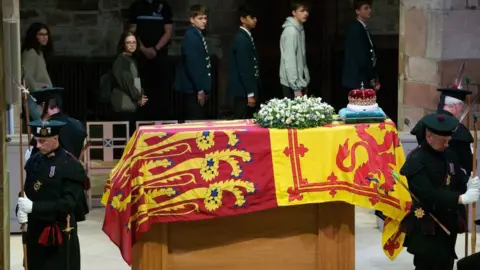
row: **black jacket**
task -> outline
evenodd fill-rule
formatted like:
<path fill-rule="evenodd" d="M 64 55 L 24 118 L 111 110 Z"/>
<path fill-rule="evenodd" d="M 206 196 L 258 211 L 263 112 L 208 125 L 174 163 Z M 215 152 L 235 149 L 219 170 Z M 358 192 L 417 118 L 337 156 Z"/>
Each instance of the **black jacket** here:
<path fill-rule="evenodd" d="M 231 98 L 240 97 L 247 97 L 251 92 L 256 97 L 258 97 L 259 87 L 259 62 L 258 55 L 250 35 L 244 29 L 239 29 L 233 40 L 231 48 L 229 67 L 228 90 L 229 95 Z"/>
<path fill-rule="evenodd" d="M 342 86 L 346 88 L 360 88 L 363 81 L 364 87 L 372 87 L 370 84 L 371 80 L 376 78 L 374 63 L 373 59 L 375 55 L 374 49 L 368 37 L 367 31 L 362 23 L 356 20 L 347 28 L 346 36 L 344 60 L 342 78 Z"/>

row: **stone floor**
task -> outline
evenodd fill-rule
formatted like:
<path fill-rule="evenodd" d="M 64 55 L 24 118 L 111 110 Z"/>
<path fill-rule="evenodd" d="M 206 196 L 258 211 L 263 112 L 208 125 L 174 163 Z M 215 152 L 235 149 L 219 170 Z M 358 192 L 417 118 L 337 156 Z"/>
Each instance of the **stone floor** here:
<path fill-rule="evenodd" d="M 393 262 L 386 258 L 382 251 L 381 244 L 381 232 L 377 229 L 376 218 L 365 209 L 357 208 L 356 213 L 356 270 L 406 270 L 413 269 L 412 262 L 412 257 L 405 251 Z M 103 218 L 103 209 L 96 209 L 89 215 L 89 219 L 81 224 L 80 229 L 80 235 L 82 251 L 82 269 L 89 270 L 97 269 L 110 270 L 125 270 L 130 269 L 122 259 L 117 247 L 112 244 L 107 237 L 101 230 Z M 11 270 L 23 270 L 22 263 L 22 253 L 21 240 L 20 236 L 15 235 L 11 237 Z M 457 251 L 460 257 L 464 255 L 464 237 L 460 237 L 457 246 Z M 478 245 L 476 250 L 480 250 L 480 245 Z M 476 238 L 480 239 L 480 235 Z"/>

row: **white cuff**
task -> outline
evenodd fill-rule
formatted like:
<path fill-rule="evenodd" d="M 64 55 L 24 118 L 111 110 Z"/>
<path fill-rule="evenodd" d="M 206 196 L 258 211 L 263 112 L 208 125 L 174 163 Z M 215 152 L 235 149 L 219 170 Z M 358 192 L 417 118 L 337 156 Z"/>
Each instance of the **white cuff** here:
<path fill-rule="evenodd" d="M 254 93 L 250 93 L 249 92 L 248 97 L 254 97 L 255 96 Z"/>

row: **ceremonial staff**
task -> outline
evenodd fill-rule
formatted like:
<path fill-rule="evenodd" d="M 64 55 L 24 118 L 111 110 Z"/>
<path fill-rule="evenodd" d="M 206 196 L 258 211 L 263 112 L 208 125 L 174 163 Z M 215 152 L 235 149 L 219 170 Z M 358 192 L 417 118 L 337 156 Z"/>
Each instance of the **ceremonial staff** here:
<path fill-rule="evenodd" d="M 479 113 L 475 113 L 473 114 L 474 118 L 474 130 L 473 155 L 473 159 L 472 164 L 473 162 L 472 173 L 472 177 L 476 176 L 477 162 L 476 156 L 477 150 L 477 141 L 478 119 L 480 115 Z M 475 201 L 472 205 L 472 224 L 471 245 L 471 252 L 473 255 L 476 251 L 476 226 L 475 222 L 476 216 L 476 203 Z"/>
<path fill-rule="evenodd" d="M 474 136 L 473 149 L 472 158 L 473 156 L 472 165 L 472 177 L 476 175 L 476 171 L 477 163 L 476 165 L 477 142 L 477 125 L 478 115 L 473 113 Z M 476 226 L 475 222 L 476 214 L 476 204 L 475 201 L 472 205 L 471 219 L 472 229 L 470 242 L 471 250 L 471 254 L 474 254 L 476 250 Z M 460 119 L 461 122 L 466 115 L 467 117 L 467 128 L 470 132 L 470 120 L 471 110 L 477 102 L 480 95 L 478 92 L 476 96 L 473 100 L 467 95 L 468 107 Z M 467 231 L 465 234 L 465 257 L 468 256 L 468 228 L 467 226 Z M 468 91 L 470 83 L 470 78 L 467 76 L 465 79 L 465 84 Z M 468 222 L 469 207 L 467 204 L 466 209 L 466 222 L 468 227 Z M 461 78 L 459 84 L 461 90 Z M 462 68 L 464 65 L 462 63 Z"/>
<path fill-rule="evenodd" d="M 22 100 L 22 104 L 24 108 L 24 117 L 21 117 L 20 126 L 19 150 L 20 152 L 20 197 L 24 197 L 24 163 L 23 156 L 24 158 L 23 147 L 23 125 L 25 120 L 27 131 L 28 144 L 29 142 L 30 144 L 31 136 L 30 130 L 28 124 L 29 115 L 28 104 L 28 92 L 24 86 L 14 81 L 18 85 L 21 92 Z M 28 270 L 27 249 L 27 245 L 26 241 L 27 235 L 27 230 L 26 223 L 22 223 L 21 226 L 22 235 L 22 239 L 24 258 L 24 270 Z"/>
<path fill-rule="evenodd" d="M 468 108 L 464 113 L 459 120 L 461 123 L 466 116 L 466 127 L 470 132 L 470 124 L 471 114 L 470 109 L 472 106 L 472 101 L 468 95 L 466 98 L 466 104 L 468 104 Z M 463 77 L 465 69 L 465 65 L 466 63 L 467 62 L 463 61 L 460 67 L 456 78 L 454 83 L 455 83 L 457 89 L 462 89 Z M 469 220 L 468 216 L 469 210 L 469 205 L 466 205 L 466 217 L 467 231 L 464 236 L 465 238 L 465 257 L 468 256 L 468 228 Z M 468 91 L 469 78 L 466 78 L 466 81 L 467 89 Z"/>
<path fill-rule="evenodd" d="M 390 171 L 396 182 L 401 184 L 403 188 L 407 190 L 413 199 L 419 203 L 422 204 L 420 200 L 415 195 L 408 187 L 400 178 L 400 176 L 395 171 L 391 170 Z M 430 217 L 434 220 L 435 223 L 440 226 L 445 233 L 450 236 L 451 234 L 452 233 L 430 212 L 429 212 Z"/>
<path fill-rule="evenodd" d="M 75 228 L 71 227 L 70 220 L 70 215 L 67 215 L 66 222 L 66 227 L 64 230 L 67 236 L 66 245 L 66 270 L 69 270 L 70 268 L 70 249 L 71 231 Z"/>

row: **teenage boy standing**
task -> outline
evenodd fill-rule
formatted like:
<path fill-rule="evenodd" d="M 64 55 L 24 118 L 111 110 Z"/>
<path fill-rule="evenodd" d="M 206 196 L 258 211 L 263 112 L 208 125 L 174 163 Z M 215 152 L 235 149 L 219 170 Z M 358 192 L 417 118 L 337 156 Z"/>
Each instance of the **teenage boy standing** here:
<path fill-rule="evenodd" d="M 366 88 L 373 88 L 376 90 L 380 90 L 380 84 L 377 78 L 375 70 L 377 62 L 377 58 L 375 52 L 372 40 L 369 32 L 367 28 L 367 23 L 371 16 L 371 10 L 372 0 L 354 0 L 354 8 L 356 15 L 356 20 L 349 25 L 346 34 L 345 52 L 342 79 L 342 85 L 347 95 L 351 89 L 360 88 L 362 85 Z"/>
<path fill-rule="evenodd" d="M 205 38 L 201 32 L 206 29 L 207 19 L 207 8 L 201 5 L 194 5 L 190 7 L 189 14 L 191 25 L 186 31 L 181 47 L 181 62 L 175 80 L 175 90 L 184 94 L 184 102 L 183 107 L 185 120 L 202 120 L 206 118 L 205 104 L 212 88 L 211 67 L 210 58 Z"/>
<path fill-rule="evenodd" d="M 260 86 L 259 75 L 259 66 L 258 57 L 253 38 L 250 31 L 255 28 L 257 23 L 257 19 L 254 13 L 244 5 L 239 10 L 240 27 L 233 40 L 231 48 L 229 67 L 229 72 L 228 89 L 230 98 L 233 98 L 235 119 L 241 119 L 252 118 L 256 105 Z"/>
<path fill-rule="evenodd" d="M 288 17 L 282 27 L 284 28 L 280 41 L 281 58 L 280 69 L 280 80 L 284 97 L 293 98 L 307 93 L 307 88 L 310 81 L 310 77 L 306 59 L 305 38 L 305 34 L 303 25 L 307 20 L 309 16 L 308 6 L 304 3 L 298 2 L 293 3 L 291 8 L 292 16 Z"/>

